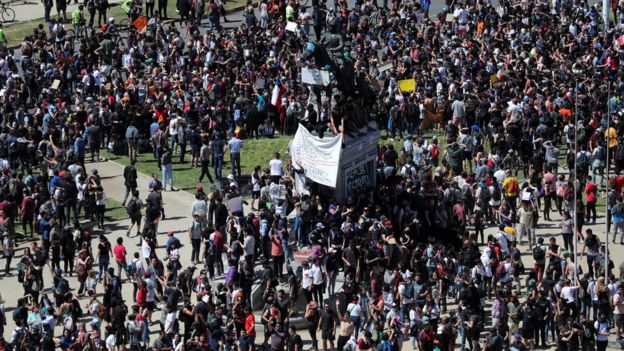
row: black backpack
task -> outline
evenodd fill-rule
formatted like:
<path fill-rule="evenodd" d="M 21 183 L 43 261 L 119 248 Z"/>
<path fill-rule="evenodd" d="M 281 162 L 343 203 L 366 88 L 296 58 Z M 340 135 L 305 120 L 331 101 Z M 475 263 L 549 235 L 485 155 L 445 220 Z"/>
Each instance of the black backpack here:
<path fill-rule="evenodd" d="M 56 284 L 54 288 L 54 290 L 55 294 L 60 295 L 64 295 L 69 292 L 69 285 L 68 281 L 64 278 L 60 278 L 58 282 Z"/>
<path fill-rule="evenodd" d="M 533 257 L 536 261 L 539 260 L 543 260 L 545 257 L 545 250 L 539 245 L 537 245 L 532 248 Z"/>
<path fill-rule="evenodd" d="M 624 144 L 619 144 L 615 152 L 615 159 L 618 161 L 624 161 Z"/>
<path fill-rule="evenodd" d="M 501 191 L 499 186 L 496 185 L 493 187 L 492 198 L 495 201 L 500 201 L 501 199 Z"/>
<path fill-rule="evenodd" d="M 129 216 L 133 216 L 139 212 L 140 210 L 140 205 L 137 198 L 132 198 L 129 202 L 126 208 L 127 212 L 127 213 Z"/>

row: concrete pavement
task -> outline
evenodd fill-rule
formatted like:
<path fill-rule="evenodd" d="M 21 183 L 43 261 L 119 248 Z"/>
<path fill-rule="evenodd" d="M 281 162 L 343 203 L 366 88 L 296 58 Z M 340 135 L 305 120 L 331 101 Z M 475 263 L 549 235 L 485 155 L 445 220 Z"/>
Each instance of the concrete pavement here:
<path fill-rule="evenodd" d="M 174 230 L 177 236 L 184 245 L 181 251 L 181 261 L 184 266 L 189 266 L 191 246 L 186 231 L 191 221 L 190 208 L 194 196 L 188 192 L 182 191 L 170 192 L 162 192 L 166 210 L 166 219 L 160 223 L 158 239 L 161 246 L 156 250 L 159 257 L 163 257 L 165 253 L 164 245 L 167 230 Z M 110 161 L 95 163 L 86 164 L 88 171 L 97 168 L 102 179 L 102 184 L 108 197 L 120 202 L 123 201 L 125 188 L 123 184 L 123 165 Z M 9 338 L 14 326 L 11 316 L 11 312 L 17 301 L 23 295 L 21 286 L 15 276 L 1 279 L 0 286 L 5 287 L 1 289 L 7 314 L 8 322 L 4 335 L 5 338 Z M 137 238 L 126 238 L 126 231 L 130 223 L 129 219 L 124 219 L 111 223 L 106 223 L 103 233 L 113 242 L 119 237 L 123 237 L 130 257 L 136 252 L 140 252 L 140 248 L 135 245 Z M 553 222 L 545 222 L 540 218 L 540 226 L 537 231 L 538 237 L 544 237 L 547 242 L 549 236 L 556 236 L 560 245 L 562 241 L 559 235 L 558 214 L 552 213 Z M 139 174 L 138 187 L 142 199 L 147 196 L 148 183 L 152 180 L 149 175 Z M 617 267 L 624 258 L 624 252 L 619 245 L 614 246 L 610 245 L 613 260 L 616 266 L 614 273 L 618 274 Z M 528 270 L 533 266 L 533 260 L 530 249 L 526 245 L 522 245 L 521 249 L 524 254 L 522 259 Z M 596 225 L 590 226 L 604 242 L 604 218 L 601 214 Z M 47 268 L 44 272 L 44 288 L 50 291 L 52 287 L 52 278 L 50 272 Z M 131 285 L 126 283 L 123 290 L 124 298 L 130 306 L 132 299 L 132 292 Z M 75 277 L 68 278 L 71 287 L 78 288 L 78 283 Z M 486 236 L 497 232 L 497 227 L 490 227 L 485 231 Z M 588 271 L 584 257 L 580 263 L 584 271 Z M 152 333 L 157 333 L 158 328 L 156 325 L 151 327 Z M 62 327 L 57 327 L 56 336 L 62 332 Z M 309 336 L 302 332 L 304 339 L 309 340 Z M 155 319 L 158 320 L 159 313 L 155 313 Z M 82 299 L 80 303 L 86 303 L 87 299 Z M 10 289 L 6 288 L 8 286 L 15 287 Z M 216 286 L 217 281 L 211 283 Z"/>

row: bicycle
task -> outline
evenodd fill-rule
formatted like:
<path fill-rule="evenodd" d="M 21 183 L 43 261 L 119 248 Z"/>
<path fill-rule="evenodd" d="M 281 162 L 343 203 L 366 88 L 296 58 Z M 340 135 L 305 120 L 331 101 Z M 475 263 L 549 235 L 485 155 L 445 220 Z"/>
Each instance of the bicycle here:
<path fill-rule="evenodd" d="M 87 36 L 87 26 L 86 28 L 83 24 L 80 29 L 79 33 L 76 33 L 74 29 L 69 29 L 66 31 L 66 35 L 69 37 L 76 38 L 74 39 L 86 38 Z M 75 35 L 77 34 L 78 36 Z"/>
<path fill-rule="evenodd" d="M 8 4 L 1 2 L 0 3 L 0 19 L 1 17 L 3 22 L 13 22 L 15 19 L 15 11 L 11 8 L 10 8 Z"/>

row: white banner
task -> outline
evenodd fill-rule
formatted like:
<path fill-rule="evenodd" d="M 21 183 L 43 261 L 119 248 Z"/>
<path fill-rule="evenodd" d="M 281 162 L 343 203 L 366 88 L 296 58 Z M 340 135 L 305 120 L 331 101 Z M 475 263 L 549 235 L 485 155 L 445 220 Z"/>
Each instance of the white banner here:
<path fill-rule="evenodd" d="M 328 71 L 311 68 L 303 67 L 301 70 L 301 75 L 302 83 L 306 84 L 315 85 L 325 86 L 329 85 L 330 81 L 330 76 Z"/>
<path fill-rule="evenodd" d="M 294 138 L 291 143 L 290 150 L 292 163 L 295 167 L 299 167 L 303 168 L 306 177 L 315 182 L 334 188 L 336 187 L 337 178 L 339 167 L 339 163 L 342 147 L 342 138 L 340 134 L 333 137 L 325 135 L 322 139 L 313 135 L 300 124 Z"/>

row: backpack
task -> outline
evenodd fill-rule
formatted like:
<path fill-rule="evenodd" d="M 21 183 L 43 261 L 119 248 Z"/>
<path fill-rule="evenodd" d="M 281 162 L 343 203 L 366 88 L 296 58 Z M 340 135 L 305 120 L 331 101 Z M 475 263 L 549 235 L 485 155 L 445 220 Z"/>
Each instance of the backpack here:
<path fill-rule="evenodd" d="M 578 159 L 578 166 L 583 169 L 587 169 L 589 168 L 590 158 L 587 151 L 581 151 L 579 156 Z"/>
<path fill-rule="evenodd" d="M 501 194 L 500 187 L 495 185 L 493 188 L 492 197 L 493 200 L 497 202 L 501 200 Z"/>
<path fill-rule="evenodd" d="M 518 180 L 516 179 L 511 182 L 510 191 L 512 193 L 518 194 L 519 192 L 519 187 Z"/>
<path fill-rule="evenodd" d="M 479 193 L 479 203 L 480 205 L 484 205 L 488 204 L 489 201 L 491 196 L 488 188 L 486 187 L 484 188 L 482 187 Z"/>
<path fill-rule="evenodd" d="M 543 260 L 545 257 L 545 251 L 541 246 L 537 245 L 535 245 L 532 250 L 533 257 L 536 261 L 541 260 Z"/>
<path fill-rule="evenodd" d="M 465 204 L 467 203 L 471 203 L 472 197 L 472 193 L 471 188 L 469 185 L 465 185 L 462 189 L 462 198 Z"/>
<path fill-rule="evenodd" d="M 408 284 L 406 284 L 405 287 L 403 294 L 404 298 L 411 299 L 414 297 L 414 284 L 412 283 Z"/>
<path fill-rule="evenodd" d="M 126 272 L 129 274 L 127 275 L 132 275 L 136 274 L 137 270 L 137 267 L 136 262 L 132 262 L 126 266 Z"/>
<path fill-rule="evenodd" d="M 431 153 L 431 158 L 433 159 L 437 159 L 439 154 L 439 149 L 437 145 L 436 144 L 432 144 Z"/>
<path fill-rule="evenodd" d="M 570 140 L 575 141 L 575 127 L 569 127 L 568 130 L 567 135 L 567 139 Z"/>
<path fill-rule="evenodd" d="M 624 161 L 624 144 L 619 144 L 615 152 L 615 159 L 618 161 Z"/>
<path fill-rule="evenodd" d="M 132 198 L 129 202 L 126 208 L 127 214 L 132 217 L 140 211 L 140 206 L 136 198 Z"/>
<path fill-rule="evenodd" d="M 216 253 L 216 246 L 213 240 L 208 240 L 206 246 L 207 244 L 207 251 L 206 251 L 209 256 L 214 256 Z"/>
<path fill-rule="evenodd" d="M 497 279 L 502 279 L 505 275 L 506 270 L 505 269 L 505 262 L 503 261 L 501 262 L 499 262 L 496 268 L 495 275 Z"/>
<path fill-rule="evenodd" d="M 68 290 L 70 290 L 68 281 L 64 278 L 60 278 L 60 280 L 59 280 L 54 288 L 54 290 L 55 294 L 60 295 L 64 295 L 70 291 Z"/>

